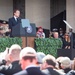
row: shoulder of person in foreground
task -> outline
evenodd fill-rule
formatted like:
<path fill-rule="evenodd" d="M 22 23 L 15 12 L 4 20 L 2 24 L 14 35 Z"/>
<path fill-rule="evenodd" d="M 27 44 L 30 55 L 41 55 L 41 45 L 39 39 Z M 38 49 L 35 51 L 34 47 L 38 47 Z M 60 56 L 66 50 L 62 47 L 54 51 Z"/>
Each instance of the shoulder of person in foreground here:
<path fill-rule="evenodd" d="M 26 70 L 22 70 L 24 71 L 21 71 L 17 73 L 13 74 L 14 75 L 28 75 L 28 74 Z M 52 74 L 48 74 L 45 72 L 41 71 L 43 75 L 50 75 Z"/>
<path fill-rule="evenodd" d="M 0 73 L 0 75 L 6 75 L 1 73 Z"/>
<path fill-rule="evenodd" d="M 51 75 L 49 71 L 47 70 L 49 69 L 44 69 L 46 70 L 42 70 L 43 73 L 47 75 Z"/>
<path fill-rule="evenodd" d="M 21 71 L 17 73 L 13 74 L 14 75 L 28 75 L 28 74 L 26 70 L 22 70 L 24 71 Z"/>
<path fill-rule="evenodd" d="M 9 68 L 10 67 L 6 65 L 2 65 L 1 67 L 0 65 L 0 73 L 5 74 L 8 70 Z M 2 74 L 0 74 L 0 75 L 1 75 Z"/>
<path fill-rule="evenodd" d="M 70 70 L 72 71 L 70 71 L 65 75 L 75 75 L 75 70 Z"/>

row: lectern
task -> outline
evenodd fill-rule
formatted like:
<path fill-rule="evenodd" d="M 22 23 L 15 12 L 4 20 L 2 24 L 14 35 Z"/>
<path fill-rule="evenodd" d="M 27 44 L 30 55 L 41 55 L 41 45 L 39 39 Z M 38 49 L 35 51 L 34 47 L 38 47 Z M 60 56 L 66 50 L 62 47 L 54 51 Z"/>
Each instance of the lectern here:
<path fill-rule="evenodd" d="M 34 23 L 29 23 L 29 20 L 27 19 L 22 19 L 20 25 L 17 25 L 12 28 L 12 35 L 15 37 L 21 37 L 22 39 L 22 48 L 26 47 L 27 46 L 35 48 L 34 47 L 34 41 L 36 34 L 36 27 Z"/>

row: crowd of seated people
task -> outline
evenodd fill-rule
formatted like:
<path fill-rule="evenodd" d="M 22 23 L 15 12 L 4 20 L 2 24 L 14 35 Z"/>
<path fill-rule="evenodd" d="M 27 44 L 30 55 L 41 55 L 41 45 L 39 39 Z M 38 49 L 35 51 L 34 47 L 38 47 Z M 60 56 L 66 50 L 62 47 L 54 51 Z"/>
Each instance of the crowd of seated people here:
<path fill-rule="evenodd" d="M 6 48 L 6 50 L 4 52 L 0 53 L 0 75 L 75 75 L 75 57 L 74 60 L 72 60 L 68 57 L 62 57 L 64 56 L 56 58 L 53 56 L 49 54 L 47 54 L 47 55 L 42 52 L 36 52 L 36 51 L 35 49 L 30 47 L 26 47 L 22 49 L 18 44 L 13 44 L 10 48 Z"/>
<path fill-rule="evenodd" d="M 71 49 L 72 47 L 72 43 L 74 46 L 74 42 L 72 41 L 74 41 L 73 37 L 74 39 L 72 32 L 73 34 L 72 29 L 69 29 L 69 32 L 67 32 L 63 33 L 62 29 L 60 28 L 59 32 L 57 29 L 53 29 L 52 33 L 50 30 L 49 38 L 55 38 L 58 39 L 59 37 L 63 44 L 62 47 L 64 49 Z"/>
<path fill-rule="evenodd" d="M 62 42 L 63 43 L 62 46 L 63 49 L 71 49 L 71 45 L 72 46 L 71 44 L 74 42 L 72 42 L 73 38 L 71 37 L 72 35 L 72 29 L 69 29 L 69 31 L 64 33 L 63 32 L 62 28 L 61 27 L 58 32 L 58 29 L 54 28 L 56 29 L 52 29 L 54 30 L 50 31 L 49 38 L 51 38 L 60 39 Z M 37 32 L 36 35 L 37 38 L 45 38 L 45 34 L 42 27 L 39 27 Z"/>

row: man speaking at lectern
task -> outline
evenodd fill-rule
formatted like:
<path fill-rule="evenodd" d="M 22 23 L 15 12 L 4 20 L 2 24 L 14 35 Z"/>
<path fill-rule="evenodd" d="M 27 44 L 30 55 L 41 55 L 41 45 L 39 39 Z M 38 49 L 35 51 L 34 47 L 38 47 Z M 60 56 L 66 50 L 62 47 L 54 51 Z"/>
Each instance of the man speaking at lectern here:
<path fill-rule="evenodd" d="M 12 35 L 12 28 L 17 25 L 20 25 L 21 21 L 20 16 L 20 10 L 16 9 L 15 9 L 13 13 L 13 17 L 11 18 L 9 18 L 9 25 L 10 33 L 10 37 L 14 37 Z"/>

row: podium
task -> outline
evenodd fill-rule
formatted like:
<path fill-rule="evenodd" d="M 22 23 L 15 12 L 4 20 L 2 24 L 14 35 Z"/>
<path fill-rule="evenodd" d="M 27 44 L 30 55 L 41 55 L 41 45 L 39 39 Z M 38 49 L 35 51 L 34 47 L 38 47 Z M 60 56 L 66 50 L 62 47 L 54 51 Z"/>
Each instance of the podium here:
<path fill-rule="evenodd" d="M 23 22 L 25 23 L 19 23 L 21 24 L 17 25 L 12 28 L 12 33 L 13 37 L 21 37 L 22 39 L 22 48 L 29 46 L 27 47 L 33 47 L 34 49 L 34 40 L 36 36 L 36 27 L 34 23 L 30 23 L 28 27 L 26 24 L 28 23 Z M 23 21 L 25 20 L 24 18 Z M 28 21 L 27 20 L 27 22 L 28 22 Z M 22 24 L 23 24 L 23 25 L 22 26 Z M 25 25 L 27 26 L 24 26 Z"/>
<path fill-rule="evenodd" d="M 73 59 L 75 56 L 75 49 L 58 49 L 57 52 L 57 57 L 64 56 L 66 56 L 70 58 L 71 59 Z"/>
<path fill-rule="evenodd" d="M 21 38 L 22 38 L 22 48 L 26 47 L 26 46 L 34 48 L 34 41 L 36 37 L 36 28 L 34 23 L 30 23 L 30 24 L 32 27 L 32 32 L 31 33 L 25 32 L 25 36 L 24 37 L 24 33 Z"/>
<path fill-rule="evenodd" d="M 27 40 L 26 38 L 26 37 L 21 37 L 22 39 L 22 48 L 27 47 L 25 46 L 31 47 L 34 48 L 34 41 L 35 37 L 27 37 Z M 27 41 L 27 45 L 26 45 L 26 41 Z"/>

